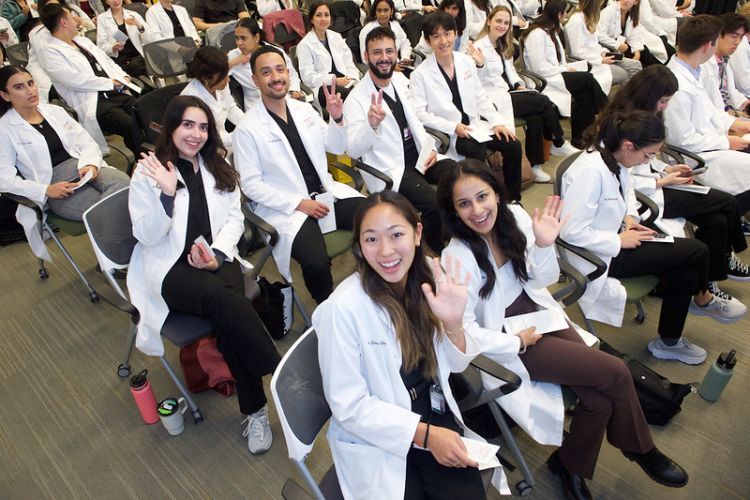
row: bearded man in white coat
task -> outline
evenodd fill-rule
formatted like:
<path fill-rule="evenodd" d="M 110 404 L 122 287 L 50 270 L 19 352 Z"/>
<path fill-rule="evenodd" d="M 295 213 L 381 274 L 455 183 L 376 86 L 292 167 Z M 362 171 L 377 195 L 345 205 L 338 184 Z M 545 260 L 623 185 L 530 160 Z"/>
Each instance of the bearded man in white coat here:
<path fill-rule="evenodd" d="M 700 66 L 713 57 L 722 24 L 718 18 L 706 15 L 698 15 L 685 22 L 679 31 L 680 49 L 667 65 L 678 79 L 679 88 L 664 113 L 668 143 L 688 150 L 701 156 L 709 167 L 705 173 L 696 177 L 703 185 L 730 193 L 736 197 L 740 214 L 750 209 L 750 155 L 745 152 L 750 144 L 742 136 L 750 132 L 750 122 L 739 120 L 716 108 L 707 90 L 707 72 Z"/>
<path fill-rule="evenodd" d="M 327 169 L 326 151 L 336 154 L 344 154 L 346 147 L 346 128 L 343 115 L 343 102 L 340 95 L 335 93 L 335 80 L 330 93 L 325 85 L 324 90 L 330 121 L 327 125 L 313 107 L 305 103 L 286 98 L 289 88 L 289 73 L 283 54 L 274 47 L 264 46 L 253 52 L 250 62 L 253 72 L 253 79 L 262 96 L 255 106 L 247 112 L 233 134 L 234 162 L 241 176 L 241 190 L 253 203 L 255 212 L 278 230 L 279 238 L 273 253 L 279 272 L 290 282 L 290 257 L 301 264 L 304 281 L 314 300 L 319 303 L 326 299 L 333 290 L 333 281 L 323 235 L 319 221 L 333 215 L 337 229 L 352 229 L 353 215 L 363 199 L 361 194 L 344 184 L 334 181 Z"/>

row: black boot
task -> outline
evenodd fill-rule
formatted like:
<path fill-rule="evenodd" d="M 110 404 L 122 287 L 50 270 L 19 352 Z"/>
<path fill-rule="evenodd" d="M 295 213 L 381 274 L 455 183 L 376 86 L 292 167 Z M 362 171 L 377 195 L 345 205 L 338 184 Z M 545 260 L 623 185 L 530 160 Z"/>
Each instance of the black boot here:
<path fill-rule="evenodd" d="M 547 459 L 547 464 L 551 471 L 557 475 L 562 481 L 566 492 L 568 496 L 576 500 L 590 500 L 593 498 L 589 489 L 585 482 L 584 478 L 578 475 L 571 474 L 562 463 L 559 458 L 558 451 L 556 451 Z"/>
<path fill-rule="evenodd" d="M 636 462 L 651 479 L 665 486 L 672 487 L 684 487 L 688 482 L 688 474 L 681 466 L 662 453 L 655 446 L 652 450 L 644 454 L 633 453 L 622 451 L 623 455 L 630 460 Z"/>

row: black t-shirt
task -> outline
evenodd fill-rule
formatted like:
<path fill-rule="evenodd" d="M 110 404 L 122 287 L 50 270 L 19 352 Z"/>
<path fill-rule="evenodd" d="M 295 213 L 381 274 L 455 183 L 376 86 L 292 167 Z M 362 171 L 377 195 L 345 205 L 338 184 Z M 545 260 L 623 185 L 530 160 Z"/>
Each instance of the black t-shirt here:
<path fill-rule="evenodd" d="M 449 428 L 463 435 L 463 433 L 446 402 L 446 411 L 442 414 L 436 412 L 432 410 L 430 395 L 430 388 L 433 384 L 432 381 L 426 378 L 423 373 L 424 362 L 420 361 L 419 365 L 415 369 L 405 372 L 402 366 L 399 372 L 412 401 L 411 406 L 411 411 L 420 415 L 422 422 L 428 422 L 432 425 Z"/>
<path fill-rule="evenodd" d="M 125 41 L 125 44 L 122 50 L 120 50 L 115 60 L 118 61 L 126 61 L 136 57 L 140 56 L 140 54 L 137 50 L 133 44 L 130 39 Z M 127 36 L 128 35 L 124 21 L 122 24 L 118 24 L 118 30 Z"/>
<path fill-rule="evenodd" d="M 184 31 L 180 23 L 174 10 L 164 8 L 164 10 L 167 15 L 172 23 L 174 36 L 175 38 L 180 37 L 186 36 Z"/>
<path fill-rule="evenodd" d="M 71 158 L 71 157 L 65 149 L 59 136 L 46 119 L 40 123 L 31 125 L 43 135 L 48 147 L 51 159 L 52 166 L 54 167 Z"/>
<path fill-rule="evenodd" d="M 239 13 L 247 11 L 243 0 L 198 0 L 193 11 L 193 17 L 199 18 L 208 23 L 222 23 L 238 19 Z"/>
<path fill-rule="evenodd" d="M 454 75 L 452 80 L 438 63 L 438 66 L 445 80 L 448 85 L 452 95 L 452 101 L 455 107 L 460 111 L 461 115 L 461 123 L 465 125 L 469 125 L 470 121 L 468 115 L 464 111 L 460 94 L 454 68 Z"/>
<path fill-rule="evenodd" d="M 269 110 L 270 115 L 278 125 L 287 139 L 297 161 L 299 167 L 304 179 L 308 193 L 320 193 L 324 191 L 321 180 L 305 148 L 288 107 L 286 109 L 287 123 L 282 119 Z"/>
<path fill-rule="evenodd" d="M 189 202 L 185 245 L 181 258 L 186 260 L 189 253 L 195 240 L 198 236 L 203 235 L 209 245 L 212 244 L 212 235 L 209 214 L 203 181 L 200 169 L 195 173 L 192 162 L 179 158 L 175 163 L 182 177 L 189 196 Z"/>
<path fill-rule="evenodd" d="M 335 74 L 337 78 L 340 77 L 345 77 L 345 75 L 338 70 L 335 64 L 333 57 L 327 37 L 326 39 L 321 41 L 321 42 L 327 51 L 331 56 L 331 64 L 330 73 Z"/>
<path fill-rule="evenodd" d="M 97 77 L 110 78 L 96 60 L 94 56 L 89 52 L 74 41 L 74 43 L 78 49 L 86 58 L 92 68 L 93 71 Z"/>
<path fill-rule="evenodd" d="M 419 153 L 416 146 L 416 142 L 411 131 L 407 121 L 402 103 L 394 86 L 393 88 L 395 99 L 391 98 L 386 92 L 383 92 L 383 98 L 393 114 L 398 124 L 401 131 L 401 136 L 404 153 L 404 166 L 407 168 L 414 168 L 418 159 Z"/>

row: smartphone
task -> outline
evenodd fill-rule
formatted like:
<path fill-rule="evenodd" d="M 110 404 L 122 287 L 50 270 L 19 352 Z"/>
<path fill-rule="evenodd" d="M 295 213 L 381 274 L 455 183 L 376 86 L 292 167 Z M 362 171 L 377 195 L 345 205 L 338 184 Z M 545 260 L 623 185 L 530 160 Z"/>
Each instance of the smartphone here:
<path fill-rule="evenodd" d="M 623 54 L 618 52 L 607 52 L 604 56 L 611 57 L 616 61 L 620 61 L 623 60 Z"/>
<path fill-rule="evenodd" d="M 80 182 L 81 179 L 80 176 L 78 176 L 70 180 L 66 181 L 67 182 L 72 183 L 76 183 Z"/>

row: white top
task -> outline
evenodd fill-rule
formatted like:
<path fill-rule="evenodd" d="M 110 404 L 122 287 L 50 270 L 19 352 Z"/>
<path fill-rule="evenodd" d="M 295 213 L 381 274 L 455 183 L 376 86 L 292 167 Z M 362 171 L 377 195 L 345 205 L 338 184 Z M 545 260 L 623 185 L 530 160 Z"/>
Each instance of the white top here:
<path fill-rule="evenodd" d="M 3 46 L 7 47 L 13 45 L 18 44 L 19 42 L 18 38 L 10 23 L 6 18 L 0 17 L 0 30 L 5 29 L 8 36 L 8 42 L 2 42 Z"/>
<path fill-rule="evenodd" d="M 346 76 L 355 80 L 360 80 L 360 74 L 354 62 L 351 51 L 339 33 L 331 30 L 326 30 L 326 35 L 330 50 L 330 53 L 316 35 L 312 29 L 300 42 L 297 46 L 296 51 L 301 79 L 312 91 L 317 98 L 319 88 L 324 84 L 329 85 L 335 75 L 331 70 L 333 60 L 338 71 Z"/>
<path fill-rule="evenodd" d="M 252 68 L 249 62 L 236 65 L 229 70 L 229 76 L 233 77 L 243 88 L 244 102 L 244 109 L 249 110 L 260 98 L 260 92 L 252 78 Z M 279 52 L 283 54 L 289 73 L 289 90 L 300 92 L 301 85 L 299 76 L 291 60 L 283 50 L 279 47 Z M 228 54 L 228 59 L 231 60 L 241 55 L 240 49 L 234 47 Z M 264 43 L 263 45 L 269 45 Z"/>
<path fill-rule="evenodd" d="M 165 39 L 174 38 L 174 27 L 169 16 L 161 3 L 156 3 L 148 9 L 146 16 L 146 20 L 153 33 L 153 41 Z M 179 5 L 172 3 L 171 7 L 186 36 L 193 38 L 197 44 L 201 44 L 201 39 L 194 24 L 189 14 L 185 8 Z"/>

